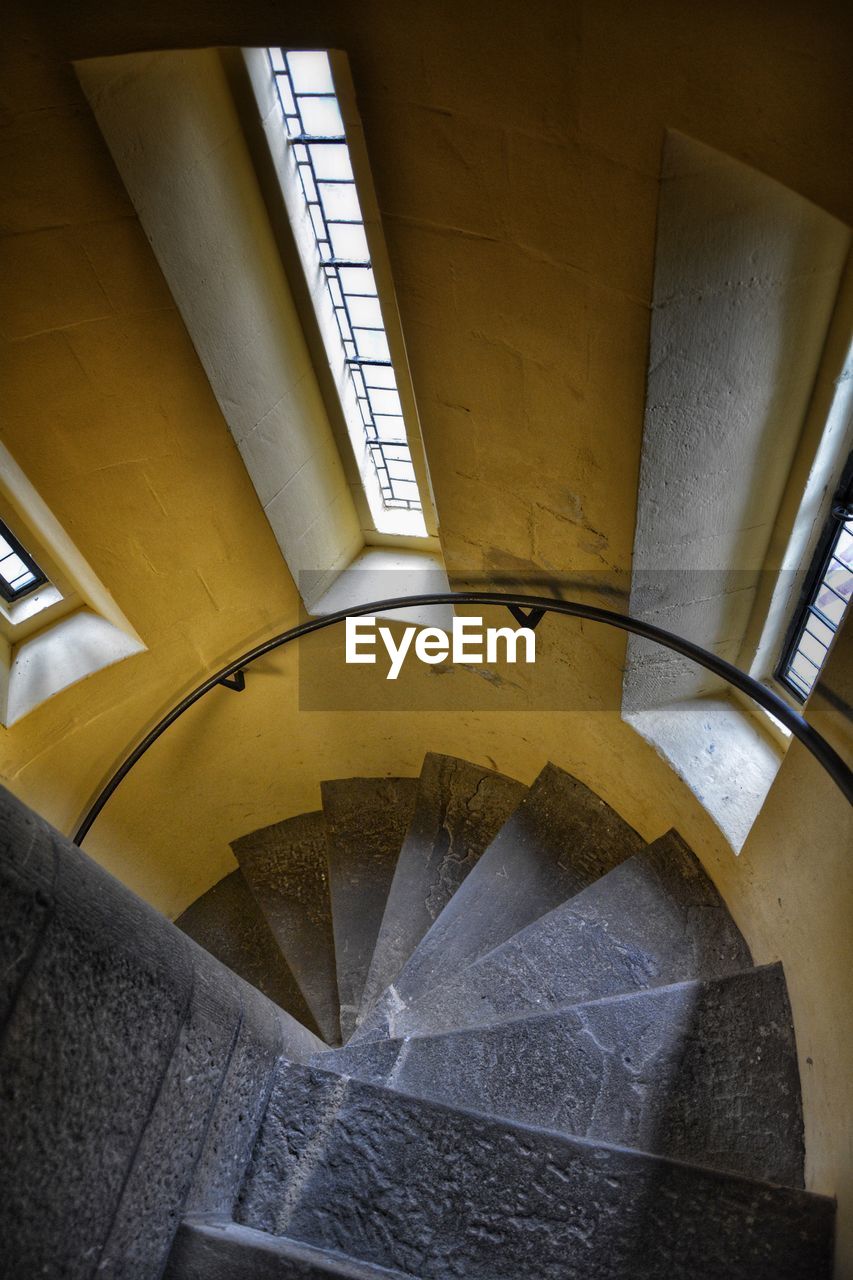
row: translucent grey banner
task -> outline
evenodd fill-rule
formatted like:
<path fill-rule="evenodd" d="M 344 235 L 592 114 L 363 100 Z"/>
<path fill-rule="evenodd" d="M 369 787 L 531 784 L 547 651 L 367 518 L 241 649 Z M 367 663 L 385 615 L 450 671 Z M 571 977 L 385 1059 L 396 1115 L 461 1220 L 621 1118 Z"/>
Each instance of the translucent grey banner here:
<path fill-rule="evenodd" d="M 533 629 L 533 638 L 517 633 L 524 624 L 503 605 L 453 602 L 378 611 L 349 624 L 342 622 L 299 641 L 299 694 L 301 710 L 475 711 L 536 709 L 554 711 L 635 711 L 692 697 L 725 693 L 725 681 L 665 647 L 596 621 L 546 613 Z M 300 576 L 302 597 L 315 602 L 303 620 L 394 598 L 457 592 L 496 592 L 575 602 L 631 616 L 687 639 L 747 671 L 763 645 L 762 663 L 771 676 L 801 595 L 804 574 L 743 570 L 669 569 L 628 572 L 457 574 L 449 579 L 437 565 L 434 571 L 404 568 L 350 569 L 316 600 L 325 584 L 318 573 Z"/>

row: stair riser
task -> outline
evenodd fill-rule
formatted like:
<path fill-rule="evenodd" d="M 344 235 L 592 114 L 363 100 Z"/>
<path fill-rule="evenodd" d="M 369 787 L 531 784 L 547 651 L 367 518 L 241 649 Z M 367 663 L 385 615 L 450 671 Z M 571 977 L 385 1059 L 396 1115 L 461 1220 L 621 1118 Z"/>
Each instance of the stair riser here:
<path fill-rule="evenodd" d="M 327 1280 L 330 1276 L 342 1280 L 416 1280 L 400 1273 L 313 1248 L 292 1240 L 277 1238 L 230 1223 L 189 1220 L 181 1224 L 162 1280 Z"/>
<path fill-rule="evenodd" d="M 674 833 L 669 833 L 565 904 L 559 906 L 486 956 L 408 1006 L 387 998 L 353 1038 L 354 1043 L 387 1034 L 397 1036 L 420 1035 L 488 1023 L 569 1004 L 696 979 L 737 973 L 752 964 L 749 951 L 716 891 L 693 854 Z"/>
<path fill-rule="evenodd" d="M 431 1280 L 463 1275 L 468 1280 L 516 1280 L 523 1275 L 545 1280 L 672 1280 L 672 1276 L 724 1280 L 828 1280 L 833 1205 L 827 1200 L 606 1146 L 568 1139 L 411 1099 L 354 1081 L 331 1086 L 322 1074 L 299 1068 L 285 1071 L 277 1082 L 239 1210 L 240 1220 L 251 1226 L 288 1235 Z"/>
<path fill-rule="evenodd" d="M 591 1004 L 492 1027 L 432 1037 L 357 1046 L 315 1058 L 315 1065 L 407 1093 L 574 1135 L 595 1138 L 791 1186 L 802 1186 L 803 1145 L 796 1050 L 781 965 L 710 983 L 697 983 Z"/>
<path fill-rule="evenodd" d="M 255 832 L 231 843 L 244 877 L 279 946 L 324 1039 L 330 1044 L 340 1043 L 339 1007 L 333 930 L 328 881 L 326 825 L 321 811 L 299 815 Z"/>
<path fill-rule="evenodd" d="M 421 771 L 414 813 L 398 859 L 362 1001 L 360 1020 L 369 1010 L 388 984 L 392 982 L 417 946 L 527 792 L 522 784 L 454 757 L 428 753 Z"/>
<path fill-rule="evenodd" d="M 642 839 L 621 817 L 581 783 L 550 764 L 539 774 L 521 805 L 498 834 L 393 982 L 393 993 L 376 1004 L 377 1015 L 363 1020 L 364 1036 L 375 1039 L 387 1025 L 387 1011 L 398 1004 L 409 1005 L 425 992 L 437 987 L 562 902 L 575 895 L 643 847 Z"/>

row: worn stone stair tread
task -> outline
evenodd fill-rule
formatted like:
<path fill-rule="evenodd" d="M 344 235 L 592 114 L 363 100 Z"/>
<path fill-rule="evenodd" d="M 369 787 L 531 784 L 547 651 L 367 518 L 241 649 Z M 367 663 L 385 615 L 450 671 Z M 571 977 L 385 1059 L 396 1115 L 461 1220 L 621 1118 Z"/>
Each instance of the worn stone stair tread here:
<path fill-rule="evenodd" d="M 517 933 L 512 938 L 407 1007 L 400 1002 L 383 1023 L 378 1020 L 374 1034 L 427 1034 L 495 1021 L 520 1014 L 702 977 L 710 978 L 738 972 L 752 965 L 749 949 L 715 887 L 693 852 L 673 829 L 570 900 Z"/>
<path fill-rule="evenodd" d="M 340 1009 L 341 1036 L 346 1042 L 354 1027 L 399 852 L 414 809 L 418 783 L 416 778 L 351 778 L 321 783 L 321 793 L 327 832 L 327 853 Z"/>
<path fill-rule="evenodd" d="M 577 779 L 549 763 L 533 782 L 526 795 L 395 978 L 362 1022 L 353 1039 L 377 1038 L 390 1032 L 395 1012 L 432 988 L 439 986 L 529 924 L 584 889 L 644 846 L 642 838 L 606 803 Z"/>
<path fill-rule="evenodd" d="M 221 962 L 284 1009 L 311 1031 L 323 1038 L 310 1009 L 269 927 L 241 873 L 238 869 L 226 876 L 188 907 L 175 922 L 180 929 Z"/>
<path fill-rule="evenodd" d="M 789 1186 L 802 1188 L 804 1152 L 800 1088 L 794 1033 L 782 967 L 779 963 L 722 978 L 689 982 L 603 999 L 491 1025 L 437 1035 L 356 1045 L 315 1057 L 312 1064 L 406 1093 L 577 1136 L 601 1140 Z"/>
<path fill-rule="evenodd" d="M 414 811 L 398 858 L 363 995 L 360 1016 L 364 1015 L 394 978 L 527 792 L 524 785 L 496 772 L 452 756 L 428 752 L 420 774 Z"/>
<path fill-rule="evenodd" d="M 827 1198 L 598 1141 L 567 1136 L 412 1097 L 346 1077 L 281 1062 L 235 1217 L 245 1225 L 298 1239 L 431 1280 L 457 1275 L 470 1280 L 515 1280 L 527 1274 L 541 1280 L 671 1280 L 672 1276 L 721 1280 L 830 1280 L 834 1203 Z"/>
<path fill-rule="evenodd" d="M 323 813 L 318 811 L 296 816 L 260 829 L 233 842 L 231 846 L 246 880 L 310 1009 L 324 1039 L 330 1044 L 340 1043 L 339 1004 L 335 963 L 335 948 L 328 880 L 326 824 Z"/>
<path fill-rule="evenodd" d="M 283 1236 L 275 1236 L 234 1223 L 187 1219 L 179 1227 L 163 1280 L 316 1280 L 325 1277 L 341 1277 L 345 1280 L 417 1280 L 403 1272 L 363 1262 L 336 1251 L 316 1247 Z"/>

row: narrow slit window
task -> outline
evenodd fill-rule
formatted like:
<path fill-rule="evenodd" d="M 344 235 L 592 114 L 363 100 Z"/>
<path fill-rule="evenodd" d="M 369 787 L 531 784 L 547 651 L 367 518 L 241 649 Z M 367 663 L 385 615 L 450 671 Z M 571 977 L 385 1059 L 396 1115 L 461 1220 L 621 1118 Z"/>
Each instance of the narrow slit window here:
<path fill-rule="evenodd" d="M 826 659 L 831 644 L 841 625 L 853 594 L 853 457 L 845 470 L 845 479 L 833 505 L 829 521 L 818 548 L 807 582 L 803 599 L 795 619 L 779 670 L 779 678 L 798 700 L 804 702 L 811 693 Z"/>
<path fill-rule="evenodd" d="M 336 319 L 342 357 L 353 386 L 361 418 L 366 445 L 385 508 L 421 512 L 422 506 L 408 442 L 398 388 L 385 330 L 345 128 L 326 51 L 288 51 L 276 47 L 268 52 L 287 134 L 299 175 L 302 193 L 314 233 L 319 260 Z"/>
<path fill-rule="evenodd" d="M 47 576 L 7 526 L 0 520 L 0 594 L 6 602 L 11 603 L 30 593 L 47 582 Z"/>

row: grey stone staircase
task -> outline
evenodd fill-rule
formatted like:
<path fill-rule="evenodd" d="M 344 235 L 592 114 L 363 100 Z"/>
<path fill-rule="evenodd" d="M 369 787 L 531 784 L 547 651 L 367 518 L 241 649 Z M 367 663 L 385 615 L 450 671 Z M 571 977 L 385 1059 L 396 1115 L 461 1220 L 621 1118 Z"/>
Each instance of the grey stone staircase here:
<path fill-rule="evenodd" d="M 262 1120 L 228 1206 L 187 1202 L 165 1274 L 172 1280 L 322 1276 L 486 1280 L 617 1280 L 829 1280 L 835 1205 L 803 1190 L 803 1124 L 792 1018 L 781 965 L 754 967 L 747 947 L 701 864 L 675 831 L 647 844 L 616 812 L 570 775 L 549 764 L 529 788 L 469 762 L 428 754 L 419 778 L 349 779 L 322 784 L 322 809 L 244 836 L 233 844 L 240 869 L 204 895 L 178 922 L 184 931 L 325 1039 L 308 1058 L 279 1057 Z M 234 903 L 248 901 L 252 929 L 240 925 Z M 258 970 L 275 939 L 274 977 Z M 266 923 L 260 946 L 257 915 Z"/>

